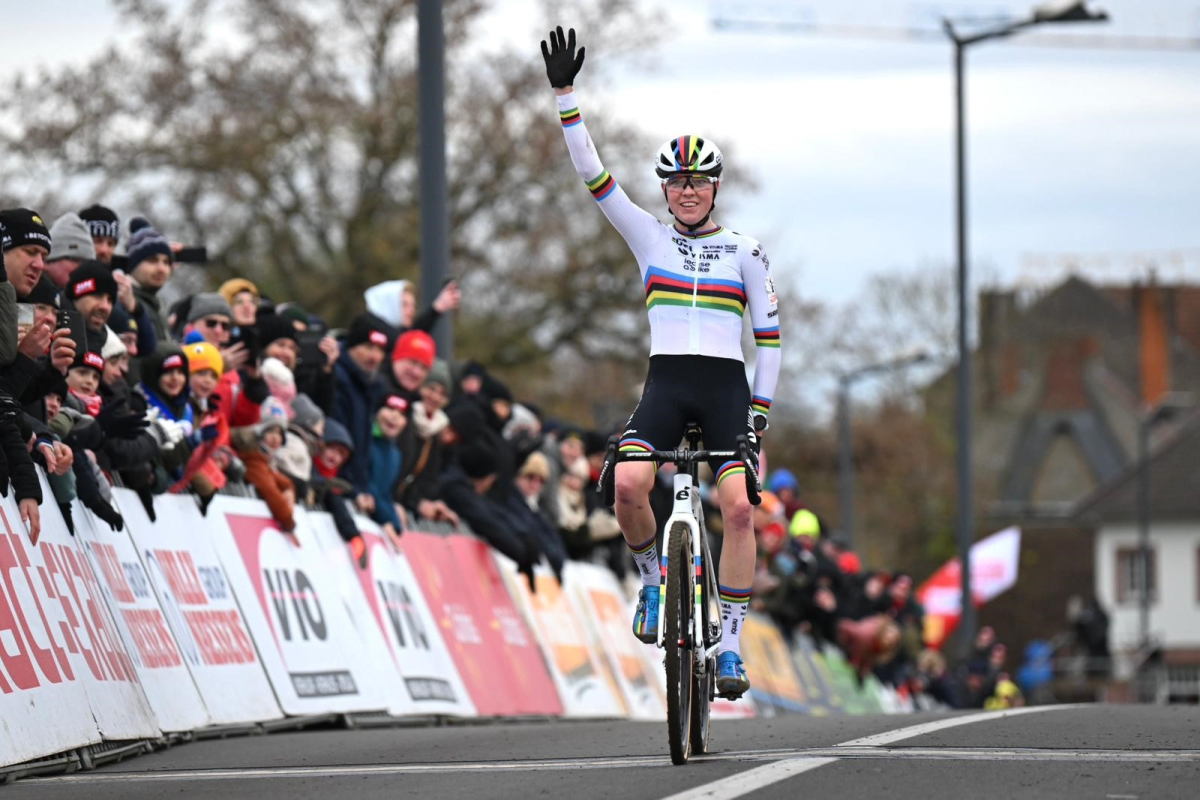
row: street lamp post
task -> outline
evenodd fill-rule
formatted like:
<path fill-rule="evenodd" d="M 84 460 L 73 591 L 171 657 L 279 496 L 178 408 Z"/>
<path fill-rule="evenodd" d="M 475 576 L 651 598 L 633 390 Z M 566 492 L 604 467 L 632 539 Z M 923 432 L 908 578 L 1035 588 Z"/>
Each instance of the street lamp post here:
<path fill-rule="evenodd" d="M 839 510 L 842 533 L 849 546 L 853 547 L 853 476 L 849 393 L 854 383 L 869 376 L 897 371 L 926 361 L 929 356 L 924 352 L 918 352 L 914 354 L 859 368 L 838 376 L 838 397 L 837 401 L 839 497 Z"/>
<path fill-rule="evenodd" d="M 976 622 L 971 583 L 970 548 L 973 542 L 973 483 L 971 457 L 971 356 L 968 332 L 968 286 L 965 127 L 965 52 L 969 46 L 991 39 L 1007 37 L 1022 29 L 1049 23 L 1106 21 L 1108 17 L 1105 12 L 1088 10 L 1085 0 L 1067 0 L 1067 2 L 1049 2 L 1035 7 L 1030 17 L 969 34 L 959 33 L 951 19 L 943 19 L 943 27 L 954 46 L 956 151 L 956 249 L 957 271 L 958 359 L 956 397 L 958 517 L 957 522 L 957 539 L 961 568 L 962 613 L 960 627 L 965 648 L 969 648 L 974 637 Z"/>

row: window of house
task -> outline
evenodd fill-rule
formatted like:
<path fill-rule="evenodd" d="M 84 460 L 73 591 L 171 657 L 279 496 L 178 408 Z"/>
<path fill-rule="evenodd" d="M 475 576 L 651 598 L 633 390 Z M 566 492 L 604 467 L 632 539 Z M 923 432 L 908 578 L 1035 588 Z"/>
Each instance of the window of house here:
<path fill-rule="evenodd" d="M 1116 563 L 1116 594 L 1118 603 L 1136 603 L 1140 601 L 1141 593 L 1140 549 L 1136 547 L 1118 548 Z M 1156 552 L 1151 548 L 1148 553 L 1148 578 L 1150 602 L 1157 602 Z"/>

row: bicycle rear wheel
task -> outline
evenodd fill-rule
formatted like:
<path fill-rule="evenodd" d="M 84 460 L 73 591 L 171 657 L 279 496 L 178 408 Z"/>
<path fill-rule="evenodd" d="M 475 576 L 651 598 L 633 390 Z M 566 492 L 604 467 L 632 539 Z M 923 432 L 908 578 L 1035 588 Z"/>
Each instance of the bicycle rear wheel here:
<path fill-rule="evenodd" d="M 683 524 L 674 524 L 668 534 L 668 560 L 665 601 L 660 611 L 660 617 L 665 625 L 663 641 L 666 654 L 667 696 L 667 712 L 670 750 L 673 763 L 679 765 L 687 762 L 691 745 L 692 709 L 694 682 L 692 628 L 692 616 L 694 607 L 693 576 L 693 563 L 689 528 Z"/>

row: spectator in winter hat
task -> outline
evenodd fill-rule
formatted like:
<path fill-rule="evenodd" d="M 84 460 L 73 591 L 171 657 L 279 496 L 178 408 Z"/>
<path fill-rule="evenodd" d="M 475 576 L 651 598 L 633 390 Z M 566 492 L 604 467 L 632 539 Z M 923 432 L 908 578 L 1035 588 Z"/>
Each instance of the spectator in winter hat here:
<path fill-rule="evenodd" d="M 107 338 L 106 326 L 112 313 L 117 291 L 117 284 L 113 277 L 110 269 L 99 261 L 90 260 L 83 262 L 67 276 L 64 285 L 64 295 L 82 315 L 89 333 L 89 342 L 95 337 L 102 347 Z"/>
<path fill-rule="evenodd" d="M 370 489 L 375 501 L 375 511 L 372 516 L 390 537 L 397 538 L 404 528 L 391 495 L 399 478 L 403 464 L 403 455 L 397 441 L 407 427 L 409 406 L 408 400 L 400 394 L 388 393 L 378 402 L 370 445 L 369 459 L 370 467 Z"/>
<path fill-rule="evenodd" d="M 69 275 L 84 261 L 95 260 L 95 250 L 88 227 L 76 213 L 69 212 L 54 222 L 50 229 L 52 247 L 46 258 L 46 271 L 57 287 L 62 288 L 66 286 Z"/>
<path fill-rule="evenodd" d="M 190 376 L 189 383 L 191 394 L 191 402 L 194 410 L 202 413 L 209 410 L 209 400 L 216 388 L 224 371 L 223 360 L 218 349 L 208 342 L 198 342 L 183 346 L 183 350 L 188 361 Z"/>
<path fill-rule="evenodd" d="M 262 417 L 277 416 L 289 421 L 294 415 L 291 405 L 297 394 L 293 373 L 279 359 L 267 358 L 262 362 L 260 373 L 268 388 L 270 395 L 262 404 Z"/>
<path fill-rule="evenodd" d="M 279 305 L 276 309 L 276 314 L 291 323 L 297 332 L 303 332 L 307 330 L 309 326 L 311 317 L 310 313 L 296 302 L 288 302 Z"/>
<path fill-rule="evenodd" d="M 3 249 L 6 274 L 16 293 L 17 299 L 21 300 L 33 290 L 45 268 L 45 260 L 51 250 L 51 236 L 42 219 L 36 212 L 23 208 L 0 210 L 0 245 Z"/>
<path fill-rule="evenodd" d="M 110 317 L 109 328 L 125 345 L 131 359 L 137 358 L 141 352 L 141 347 L 139 323 L 135 320 L 126 315 L 115 313 Z"/>
<path fill-rule="evenodd" d="M 332 417 L 346 426 L 354 443 L 355 452 L 343 471 L 343 476 L 352 483 L 358 493 L 356 501 L 361 511 L 371 514 L 374 510 L 374 500 L 370 493 L 369 470 L 369 448 L 374 415 L 378 399 L 384 392 L 378 373 L 387 351 L 387 326 L 372 314 L 364 313 L 354 320 L 345 338 L 344 349 L 335 366 L 335 395 Z"/>
<path fill-rule="evenodd" d="M 118 216 L 111 209 L 95 204 L 79 212 L 79 216 L 87 225 L 92 241 L 95 252 L 95 259 L 111 266 L 116 247 L 119 241 L 120 225 Z"/>
<path fill-rule="evenodd" d="M 59 291 L 44 273 L 34 287 L 22 301 L 35 306 L 35 323 L 46 320 L 56 320 L 59 304 Z"/>
<path fill-rule="evenodd" d="M 199 333 L 202 339 L 220 348 L 228 343 L 233 325 L 232 310 L 223 296 L 217 293 L 200 293 L 193 298 L 186 318 L 187 332 L 195 331 Z"/>
<path fill-rule="evenodd" d="M 416 399 L 419 390 L 435 360 L 436 346 L 433 339 L 428 333 L 418 330 L 409 330 L 399 337 L 392 352 L 392 362 L 391 377 L 394 382 L 394 387 L 400 390 L 411 401 Z"/>
<path fill-rule="evenodd" d="M 70 395 L 77 399 L 88 414 L 94 417 L 99 414 L 103 401 L 98 392 L 105 367 L 105 361 L 101 354 L 94 350 L 79 350 L 76 360 L 71 366 L 66 378 Z"/>
<path fill-rule="evenodd" d="M 260 294 L 256 285 L 252 282 L 243 278 L 234 278 L 225 282 L 219 287 L 218 292 L 227 302 L 230 307 L 235 326 L 246 328 L 252 328 L 256 325 L 260 298 Z"/>
<path fill-rule="evenodd" d="M 259 316 L 256 328 L 258 341 L 263 356 L 277 359 L 290 369 L 295 369 L 298 363 L 299 349 L 296 330 L 288 320 L 276 314 L 268 314 Z"/>
<path fill-rule="evenodd" d="M 119 381 L 125 381 L 129 370 L 130 361 L 128 349 L 118 336 L 110 332 L 101 350 L 101 354 L 105 361 L 105 367 L 102 378 L 102 383 L 110 386 Z"/>
<path fill-rule="evenodd" d="M 167 239 L 149 224 L 145 218 L 135 217 L 130 223 L 131 236 L 126 248 L 127 254 L 126 271 L 133 280 L 133 292 L 138 302 L 149 309 L 155 336 L 160 343 L 169 339 L 166 315 L 160 305 L 157 295 L 172 275 L 174 264 L 173 251 Z"/>

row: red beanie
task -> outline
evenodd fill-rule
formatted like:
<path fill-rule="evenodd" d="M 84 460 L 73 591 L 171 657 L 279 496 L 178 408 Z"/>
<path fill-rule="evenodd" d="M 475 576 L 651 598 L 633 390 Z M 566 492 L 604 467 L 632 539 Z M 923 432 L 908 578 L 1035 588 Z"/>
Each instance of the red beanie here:
<path fill-rule="evenodd" d="M 857 575 L 861 570 L 861 561 L 858 555 L 852 551 L 845 551 L 838 558 L 837 565 L 841 572 L 851 575 Z"/>
<path fill-rule="evenodd" d="M 411 359 L 421 363 L 428 369 L 432 367 L 435 359 L 436 347 L 434 340 L 428 333 L 418 330 L 409 330 L 400 336 L 397 341 L 392 354 L 392 362 L 403 359 Z"/>

